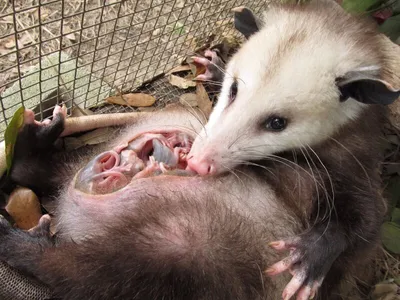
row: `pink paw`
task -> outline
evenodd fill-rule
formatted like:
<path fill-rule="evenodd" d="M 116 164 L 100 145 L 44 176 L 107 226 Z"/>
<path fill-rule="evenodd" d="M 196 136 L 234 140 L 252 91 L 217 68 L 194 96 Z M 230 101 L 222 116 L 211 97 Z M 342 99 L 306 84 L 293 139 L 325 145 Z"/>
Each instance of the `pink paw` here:
<path fill-rule="evenodd" d="M 343 241 L 339 239 L 335 240 L 333 236 L 329 238 L 318 230 L 311 229 L 311 230 L 301 235 L 284 240 L 274 241 L 268 245 L 278 251 L 289 250 L 289 255 L 280 261 L 272 265 L 265 271 L 268 275 L 273 276 L 287 271 L 293 276 L 291 280 L 286 286 L 282 294 L 282 298 L 286 300 L 290 299 L 297 293 L 296 300 L 304 300 L 314 298 L 324 279 L 331 267 L 333 263 L 343 250 L 344 246 Z"/>

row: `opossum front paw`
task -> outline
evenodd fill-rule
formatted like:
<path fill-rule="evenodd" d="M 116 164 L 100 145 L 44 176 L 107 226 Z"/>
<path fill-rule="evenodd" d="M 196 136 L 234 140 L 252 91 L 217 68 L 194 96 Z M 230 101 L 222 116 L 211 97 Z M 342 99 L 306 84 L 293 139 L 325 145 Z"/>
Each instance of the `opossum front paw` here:
<path fill-rule="evenodd" d="M 279 274 L 285 271 L 289 271 L 293 276 L 291 280 L 286 286 L 281 297 L 286 300 L 289 299 L 297 293 L 297 300 L 305 300 L 314 298 L 327 273 L 340 252 L 337 247 L 333 246 L 325 237 L 320 235 L 312 231 L 310 233 L 301 236 L 273 242 L 268 244 L 277 251 L 290 250 L 290 255 L 270 267 L 265 271 L 270 276 Z"/>
<path fill-rule="evenodd" d="M 41 122 L 39 122 L 35 120 L 35 116 L 33 111 L 29 109 L 26 109 L 24 113 L 24 125 L 25 125 L 48 126 L 53 123 L 58 123 L 59 119 L 64 120 L 66 117 L 67 113 L 67 109 L 65 105 L 64 104 L 61 106 L 57 105 L 54 107 L 53 114 L 53 121 L 49 119 L 46 119 Z"/>
<path fill-rule="evenodd" d="M 217 49 L 211 50 L 209 49 L 204 52 L 204 57 L 192 57 L 194 63 L 201 66 L 205 67 L 205 71 L 203 74 L 196 76 L 195 80 L 210 82 L 216 84 L 222 83 L 223 77 L 224 77 L 224 73 L 223 69 L 224 63 L 223 59 L 219 55 Z"/>

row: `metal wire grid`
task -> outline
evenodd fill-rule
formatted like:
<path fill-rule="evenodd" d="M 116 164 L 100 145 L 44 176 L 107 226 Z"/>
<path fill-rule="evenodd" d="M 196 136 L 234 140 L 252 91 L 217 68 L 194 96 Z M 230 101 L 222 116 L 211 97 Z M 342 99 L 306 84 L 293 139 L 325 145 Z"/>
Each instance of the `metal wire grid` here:
<path fill-rule="evenodd" d="M 244 5 L 258 12 L 267 4 L 267 0 L 147 0 L 143 1 L 125 0 L 0 0 L 0 86 L 1 96 L 0 131 L 1 139 L 7 125 L 15 110 L 22 105 L 28 108 L 36 108 L 37 115 L 41 120 L 49 115 L 55 103 L 44 105 L 49 93 L 56 91 L 60 99 L 68 100 L 68 106 L 78 105 L 83 108 L 95 106 L 102 102 L 104 97 L 117 91 L 123 92 L 132 90 L 144 82 L 174 67 L 186 56 L 191 54 L 211 34 L 216 34 L 218 40 L 233 31 L 231 8 Z M 163 98 L 174 97 L 181 92 L 171 87 L 166 89 L 164 80 L 161 95 L 157 95 L 157 88 L 152 88 L 151 93 Z"/>

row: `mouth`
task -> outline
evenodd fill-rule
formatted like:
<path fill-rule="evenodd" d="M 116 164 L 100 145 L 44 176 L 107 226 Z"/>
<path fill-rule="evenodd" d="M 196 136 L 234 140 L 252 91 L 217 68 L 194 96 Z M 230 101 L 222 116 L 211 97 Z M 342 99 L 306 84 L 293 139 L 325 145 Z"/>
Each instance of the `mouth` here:
<path fill-rule="evenodd" d="M 144 133 L 127 142 L 126 144 L 119 146 L 112 150 L 104 152 L 100 154 L 89 162 L 77 175 L 75 184 L 75 188 L 83 192 L 91 194 L 108 194 L 119 190 L 123 188 L 133 181 L 138 179 L 163 175 L 170 176 L 193 176 L 197 174 L 187 167 L 187 156 L 192 146 L 193 140 L 188 134 L 178 131 L 164 132 L 158 132 Z"/>

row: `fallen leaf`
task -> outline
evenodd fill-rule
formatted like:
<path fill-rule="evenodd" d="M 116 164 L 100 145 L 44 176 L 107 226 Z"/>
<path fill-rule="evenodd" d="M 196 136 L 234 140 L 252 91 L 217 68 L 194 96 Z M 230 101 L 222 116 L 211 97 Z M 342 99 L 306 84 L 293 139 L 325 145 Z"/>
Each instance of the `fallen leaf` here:
<path fill-rule="evenodd" d="M 207 119 L 211 113 L 212 109 L 212 104 L 211 100 L 210 100 L 207 92 L 204 87 L 204 85 L 200 82 L 198 82 L 196 86 L 196 91 L 198 106 L 202 112 L 203 112 Z"/>
<path fill-rule="evenodd" d="M 83 109 L 77 106 L 74 106 L 71 110 L 71 117 L 79 117 L 83 116 L 92 115 L 94 114 L 91 110 L 87 109 Z"/>
<path fill-rule="evenodd" d="M 112 96 L 105 99 L 106 102 L 111 104 L 115 104 L 128 106 L 139 107 L 146 107 L 151 106 L 155 103 L 156 99 L 152 96 L 147 94 L 141 93 L 131 93 L 129 94 L 120 95 L 116 96 Z"/>
<path fill-rule="evenodd" d="M 187 89 L 191 87 L 195 87 L 197 83 L 191 80 L 170 74 L 169 76 L 169 80 L 170 84 L 179 88 L 183 89 Z"/>
<path fill-rule="evenodd" d="M 394 208 L 394 209 L 391 214 L 391 221 L 395 223 L 400 226 L 400 208 Z"/>
<path fill-rule="evenodd" d="M 374 290 L 372 294 L 372 298 L 376 300 L 396 300 L 400 299 L 400 295 L 397 295 L 398 288 L 397 284 L 393 283 L 378 283 L 380 284 L 376 284 Z"/>
<path fill-rule="evenodd" d="M 177 66 L 172 69 L 168 72 L 166 74 L 168 75 L 181 72 L 186 71 L 190 71 L 191 69 L 192 68 L 188 65 L 181 65 Z"/>
<path fill-rule="evenodd" d="M 37 225 L 42 215 L 39 201 L 37 197 L 33 191 L 27 188 L 22 187 L 18 187 L 12 192 L 10 196 L 6 207 L 5 208 L 8 213 L 13 219 L 17 227 L 21 229 L 26 230 L 33 228 Z"/>
<path fill-rule="evenodd" d="M 393 222 L 385 222 L 382 226 L 382 242 L 385 248 L 389 251 L 395 254 L 400 254 L 400 226 Z"/>
<path fill-rule="evenodd" d="M 192 57 L 188 57 L 186 60 L 186 61 L 188 64 L 194 77 L 198 77 L 197 76 L 205 73 L 206 71 L 206 67 L 203 65 L 194 63 L 193 59 Z"/>
<path fill-rule="evenodd" d="M 198 106 L 197 95 L 193 93 L 189 93 L 181 95 L 179 99 L 180 103 L 187 106 L 194 107 Z"/>

